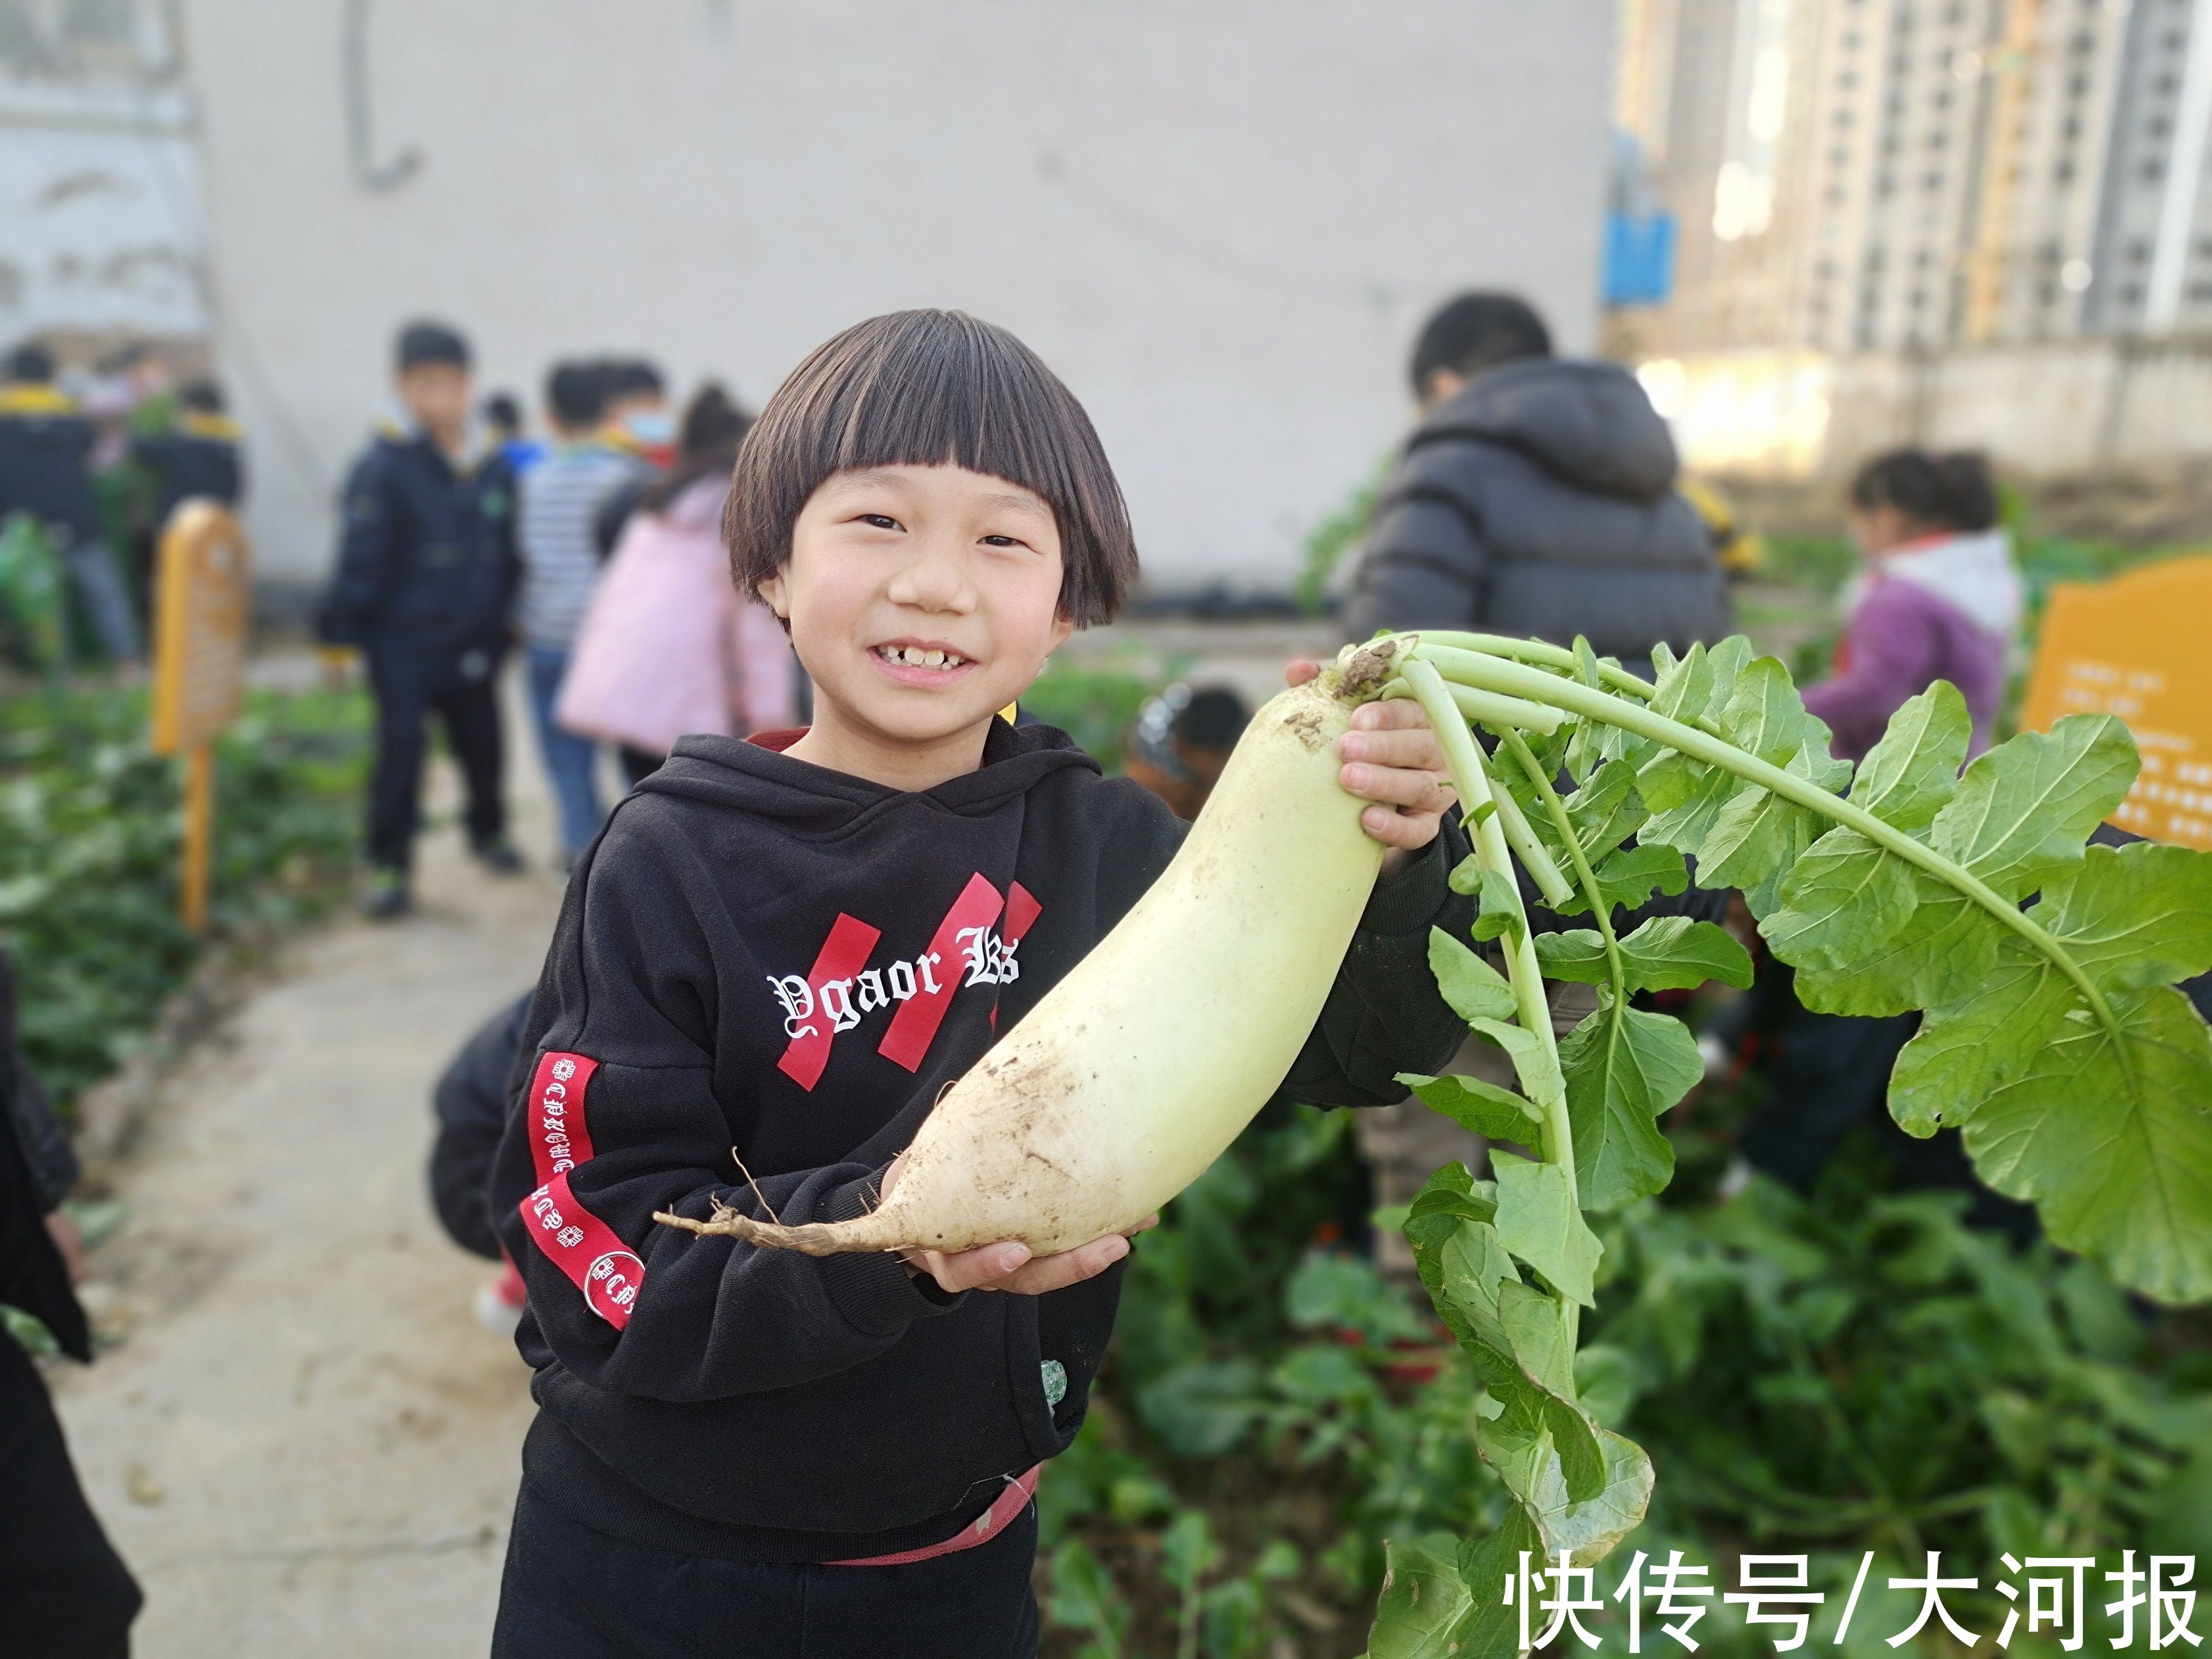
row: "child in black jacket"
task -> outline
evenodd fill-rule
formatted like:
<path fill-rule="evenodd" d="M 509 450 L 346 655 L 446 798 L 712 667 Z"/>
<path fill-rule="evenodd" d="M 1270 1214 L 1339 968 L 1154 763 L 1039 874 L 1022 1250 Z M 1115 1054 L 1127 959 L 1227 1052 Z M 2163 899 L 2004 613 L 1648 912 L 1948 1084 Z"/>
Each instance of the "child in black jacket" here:
<path fill-rule="evenodd" d="M 230 509 L 239 506 L 244 489 L 240 429 L 227 413 L 222 389 L 211 380 L 198 380 L 185 385 L 179 397 L 179 415 L 170 430 L 134 436 L 130 444 L 131 457 L 154 474 L 158 493 L 152 526 L 156 540 L 179 504 L 190 499 L 207 500 Z"/>
<path fill-rule="evenodd" d="M 514 478 L 498 453 L 478 450 L 470 429 L 470 349 L 458 332 L 432 322 L 406 326 L 396 341 L 394 386 L 403 419 L 380 433 L 354 467 L 345 489 L 342 540 L 319 632 L 326 643 L 360 649 L 377 708 L 377 750 L 368 791 L 367 841 L 369 881 L 362 908 L 381 920 L 407 911 L 428 719 L 436 714 L 465 777 L 468 839 L 479 862 L 497 873 L 518 872 L 520 859 L 507 836 L 497 673 L 507 646 L 519 564 L 514 539 Z"/>
<path fill-rule="evenodd" d="M 1109 780 L 1060 732 L 998 719 L 1074 627 L 1110 617 L 1136 565 L 1122 501 L 1086 416 L 1061 384 L 1012 336 L 957 313 L 915 312 L 862 323 L 819 349 L 776 393 L 740 451 L 726 527 L 735 574 L 785 618 L 817 693 L 811 728 L 748 740 L 693 736 L 617 810 L 576 872 L 525 1032 L 526 1083 L 490 1182 L 499 1235 L 529 1284 L 520 1339 L 541 1411 L 529 1435 L 494 1651 L 538 1659 L 602 1652 L 689 1654 L 720 1640 L 750 1656 L 1013 1656 L 1035 1650 L 1030 1493 L 1039 1466 L 1071 1443 L 1111 1328 L 1127 1240 L 1116 1235 L 1037 1261 L 1013 1242 L 959 1253 L 810 1257 L 655 1226 L 656 1208 L 704 1217 L 716 1200 L 792 1222 L 856 1216 L 896 1182 L 899 1157 L 936 1097 L 1094 945 L 1165 868 L 1184 828 L 1137 783 Z M 1403 1097 L 1395 1073 L 1441 1066 L 1464 1030 L 1436 993 L 1425 961 L 1429 927 L 1453 918 L 1440 747 L 1413 702 L 1364 707 L 1339 747 L 1367 830 L 1392 849 L 1335 989 L 1283 1091 L 1320 1104 L 1375 1104 Z"/>

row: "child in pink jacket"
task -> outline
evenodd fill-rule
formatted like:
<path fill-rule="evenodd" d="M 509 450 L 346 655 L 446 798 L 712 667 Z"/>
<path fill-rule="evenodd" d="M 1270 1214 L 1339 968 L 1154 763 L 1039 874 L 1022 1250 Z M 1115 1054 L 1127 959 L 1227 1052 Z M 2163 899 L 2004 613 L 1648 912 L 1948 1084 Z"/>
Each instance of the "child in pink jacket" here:
<path fill-rule="evenodd" d="M 796 661 L 781 627 L 769 610 L 733 587 L 720 528 L 735 449 L 749 419 L 711 385 L 696 397 L 684 420 L 684 458 L 668 477 L 649 490 L 627 523 L 578 635 L 556 714 L 564 728 L 617 744 L 631 782 L 658 769 L 677 738 L 691 733 L 742 736 L 797 723 Z"/>

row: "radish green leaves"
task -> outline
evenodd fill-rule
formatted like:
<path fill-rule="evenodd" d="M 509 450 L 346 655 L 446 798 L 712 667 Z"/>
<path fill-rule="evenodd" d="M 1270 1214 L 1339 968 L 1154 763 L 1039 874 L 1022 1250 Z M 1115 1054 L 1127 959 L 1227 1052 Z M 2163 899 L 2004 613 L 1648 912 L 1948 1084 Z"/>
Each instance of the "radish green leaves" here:
<path fill-rule="evenodd" d="M 1677 1020 L 1634 1004 L 1642 994 L 1751 980 L 1745 948 L 1713 923 L 1664 915 L 1620 932 L 1615 915 L 1685 890 L 1692 859 L 1703 887 L 1737 889 L 1808 1008 L 1854 1016 L 1925 1011 L 1889 1082 L 1891 1114 L 1914 1135 L 1955 1128 L 1983 1181 L 2037 1207 L 2050 1237 L 2145 1296 L 2172 1303 L 2212 1298 L 2212 1032 L 2174 983 L 2212 969 L 2212 854 L 2148 844 L 2084 847 L 2132 785 L 2139 759 L 2125 728 L 2108 716 L 2071 715 L 1966 762 L 1972 725 L 1960 693 L 1942 682 L 1903 705 L 1856 770 L 1830 755 L 1827 727 L 1807 712 L 1784 666 L 1738 638 L 1659 658 L 1656 684 L 1590 653 L 1480 635 L 1403 635 L 1402 684 L 1441 732 L 1477 847 L 1454 886 L 1481 900 L 1475 934 L 1504 960 L 1502 975 L 1464 942 L 1436 935 L 1430 960 L 1452 1006 L 1510 1055 L 1527 1100 L 1478 1079 L 1407 1077 L 1426 1103 L 1486 1136 L 1535 1150 L 1536 1159 L 1496 1152 L 1494 1185 L 1449 1169 L 1413 1205 L 1406 1228 L 1425 1285 L 1490 1390 L 1475 1443 L 1516 1500 L 1501 1529 L 1446 1560 L 1433 1549 L 1395 1545 L 1371 1652 L 1510 1659 L 1517 1634 L 1500 1589 L 1520 1550 L 1592 1564 L 1641 1522 L 1653 1474 L 1640 1449 L 1594 1424 L 1572 1383 L 1578 1309 L 1591 1305 L 1601 1249 L 1583 1212 L 1615 1208 L 1665 1188 L 1674 1156 L 1656 1122 L 1703 1075 L 1697 1046 Z M 1541 978 L 1596 987 L 1596 1010 L 1555 1041 Z M 1512 866 L 1516 857 L 1553 910 L 1590 925 L 1532 933 Z M 1468 741 L 1470 717 L 1495 751 Z"/>

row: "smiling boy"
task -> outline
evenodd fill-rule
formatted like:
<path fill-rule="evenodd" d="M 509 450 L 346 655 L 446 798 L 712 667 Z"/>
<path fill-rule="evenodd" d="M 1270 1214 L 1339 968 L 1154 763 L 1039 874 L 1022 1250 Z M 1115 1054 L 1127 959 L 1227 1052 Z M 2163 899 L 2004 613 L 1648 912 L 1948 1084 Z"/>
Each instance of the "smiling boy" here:
<path fill-rule="evenodd" d="M 959 1253 L 813 1258 L 656 1228 L 655 1208 L 704 1217 L 716 1200 L 786 1221 L 846 1219 L 879 1200 L 930 1104 L 1116 922 L 1171 859 L 1184 827 L 1139 785 L 1109 779 L 1060 732 L 1000 719 L 1074 629 L 1110 618 L 1137 567 L 1121 493 L 1081 406 L 1018 340 L 959 313 L 913 311 L 864 322 L 817 349 L 775 394 L 740 452 L 726 525 L 734 577 L 782 617 L 817 690 L 812 726 L 748 740 L 691 736 L 614 814 L 574 878 L 525 1034 L 529 1073 L 491 1182 L 502 1238 L 530 1285 L 520 1339 L 541 1410 L 528 1437 L 494 1652 L 533 1658 L 726 1650 L 752 1656 L 1018 1656 L 1035 1652 L 1033 1491 L 1039 1467 L 1073 1440 L 1111 1328 L 1127 1238 L 1116 1235 L 1037 1260 L 1015 1242 Z M 1370 801 L 1363 823 L 1393 850 L 1333 994 L 1282 1092 L 1318 1104 L 1370 1105 L 1402 1097 L 1396 1072 L 1440 1067 L 1462 1033 L 1425 968 L 1429 926 L 1465 919 L 1448 885 L 1441 755 L 1414 704 L 1365 707 L 1341 743 L 1344 787 Z"/>

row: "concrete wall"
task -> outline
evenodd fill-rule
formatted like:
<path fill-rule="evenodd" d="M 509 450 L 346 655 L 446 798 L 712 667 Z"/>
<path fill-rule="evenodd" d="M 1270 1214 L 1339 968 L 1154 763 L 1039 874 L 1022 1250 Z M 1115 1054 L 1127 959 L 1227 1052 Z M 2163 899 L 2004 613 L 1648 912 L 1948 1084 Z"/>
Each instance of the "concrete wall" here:
<path fill-rule="evenodd" d="M 2028 474 L 2073 474 L 2118 464 L 2177 462 L 2212 455 L 2212 338 L 2143 340 L 2098 339 L 1961 349 L 1920 357 L 1875 353 L 1831 357 L 1814 353 L 1734 352 L 1647 362 L 1638 371 L 1674 425 L 1687 465 L 1698 469 L 1781 480 L 1841 474 L 1880 449 L 1907 443 L 1985 449 L 2003 466 Z"/>
<path fill-rule="evenodd" d="M 199 98 L 218 341 L 252 436 L 257 486 L 251 514 L 264 572 L 311 577 L 327 567 L 331 493 L 376 410 L 392 327 L 418 312 L 450 317 L 475 334 L 489 384 L 533 393 L 555 354 L 611 348 L 652 354 L 684 381 L 715 372 L 757 403 L 803 353 L 845 323 L 902 305 L 955 304 L 1015 328 L 1085 400 L 1123 477 L 1154 582 L 1180 587 L 1215 577 L 1286 586 L 1301 533 L 1369 471 L 1407 416 L 1401 364 L 1425 309 L 1467 283 L 1510 283 L 1538 297 L 1571 346 L 1592 337 L 1606 135 L 1607 0 L 1225 0 L 1080 5 L 1064 0 L 389 0 L 374 9 L 368 46 L 376 161 L 416 149 L 421 170 L 391 191 L 365 189 L 349 166 L 337 0 L 185 0 L 188 60 Z"/>

